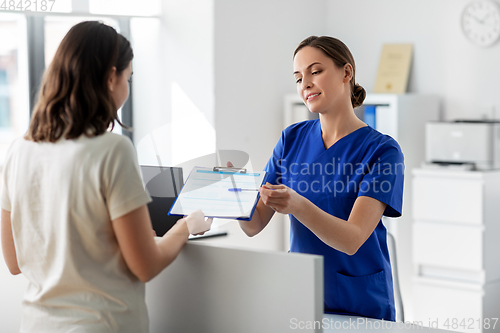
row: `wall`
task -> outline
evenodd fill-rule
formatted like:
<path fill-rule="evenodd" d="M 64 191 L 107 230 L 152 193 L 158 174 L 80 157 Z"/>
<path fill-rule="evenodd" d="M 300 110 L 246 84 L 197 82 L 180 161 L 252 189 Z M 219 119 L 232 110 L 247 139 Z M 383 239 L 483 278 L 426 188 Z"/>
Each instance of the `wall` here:
<path fill-rule="evenodd" d="M 374 85 L 381 47 L 385 43 L 412 43 L 414 47 L 413 62 L 409 82 L 408 92 L 438 94 L 442 99 L 445 119 L 491 117 L 494 109 L 500 118 L 500 100 L 497 96 L 500 83 L 500 61 L 500 42 L 489 48 L 480 48 L 468 41 L 461 31 L 460 21 L 461 11 L 470 0 L 408 0 L 404 1 L 392 0 L 353 0 L 349 1 L 339 0 L 328 0 L 327 5 L 327 33 L 343 40 L 350 48 L 355 58 L 357 67 L 357 81 L 371 92 Z"/>
<path fill-rule="evenodd" d="M 261 0 L 250 1 L 244 0 L 215 0 L 215 123 L 217 143 L 217 149 L 233 149 L 242 150 L 249 154 L 252 168 L 262 170 L 267 162 L 283 128 L 283 95 L 295 92 L 292 62 L 293 51 L 302 39 L 312 34 L 321 34 L 325 32 L 324 10 L 325 4 L 324 0 L 275 0 L 271 1 Z M 270 241 L 276 244 L 274 248 L 281 250 L 285 245 L 283 226 L 285 219 L 283 215 L 277 214 L 274 219 L 252 243 Z M 303 15 L 305 7 L 314 9 L 319 15 Z M 235 233 L 242 233 L 234 225 L 230 229 Z"/>
<path fill-rule="evenodd" d="M 215 151 L 214 109 L 213 48 L 213 1 L 201 0 L 163 0 L 162 16 L 157 26 L 151 26 L 148 34 L 143 34 L 133 41 L 137 54 L 134 64 L 134 140 L 137 147 L 140 163 L 154 165 L 159 163 L 158 155 L 163 165 L 178 165 L 186 161 Z"/>
<path fill-rule="evenodd" d="M 215 88 L 216 107 L 215 121 L 217 133 L 217 145 L 219 149 L 241 149 L 249 153 L 254 167 L 259 170 L 265 166 L 279 137 L 283 128 L 283 95 L 296 92 L 295 82 L 292 74 L 293 70 L 292 58 L 295 47 L 306 37 L 312 34 L 321 34 L 325 32 L 324 10 L 326 3 L 322 0 L 276 0 L 272 1 L 216 0 L 215 5 Z M 319 15 L 303 15 L 306 6 L 313 9 Z"/>

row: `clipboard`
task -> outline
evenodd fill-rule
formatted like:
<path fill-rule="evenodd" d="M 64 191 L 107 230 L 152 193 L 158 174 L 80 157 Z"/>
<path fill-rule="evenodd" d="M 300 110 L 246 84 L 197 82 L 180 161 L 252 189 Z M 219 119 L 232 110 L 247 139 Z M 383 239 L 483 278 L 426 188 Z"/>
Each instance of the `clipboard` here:
<path fill-rule="evenodd" d="M 199 209 L 203 211 L 206 217 L 243 220 L 251 220 L 261 193 L 257 191 L 267 178 L 267 173 L 263 171 L 248 173 L 246 169 L 236 168 L 216 167 L 212 168 L 194 167 L 171 208 L 168 215 L 178 215 L 185 216 Z M 243 189 L 242 191 L 234 190 L 236 189 Z"/>

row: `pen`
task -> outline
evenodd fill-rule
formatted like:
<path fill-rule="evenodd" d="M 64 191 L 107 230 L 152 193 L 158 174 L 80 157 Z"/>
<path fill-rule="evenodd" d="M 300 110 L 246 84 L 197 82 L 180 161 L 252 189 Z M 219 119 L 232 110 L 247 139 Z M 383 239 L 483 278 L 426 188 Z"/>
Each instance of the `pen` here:
<path fill-rule="evenodd" d="M 257 191 L 260 189 L 252 188 L 254 189 L 250 188 L 230 188 L 227 190 L 233 192 L 250 191 Z"/>

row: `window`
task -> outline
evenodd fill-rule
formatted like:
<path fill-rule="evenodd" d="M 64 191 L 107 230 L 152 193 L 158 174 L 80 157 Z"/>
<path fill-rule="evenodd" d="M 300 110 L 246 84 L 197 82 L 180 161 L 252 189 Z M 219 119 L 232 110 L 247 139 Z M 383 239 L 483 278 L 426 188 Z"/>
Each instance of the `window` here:
<path fill-rule="evenodd" d="M 5 157 L 7 150 L 11 143 L 15 138 L 23 135 L 27 129 L 29 116 L 28 93 L 27 51 L 26 24 L 24 16 L 20 14 L 8 14 L 2 13 L 0 16 L 0 36 L 2 36 L 2 41 L 0 44 L 0 167 Z"/>
<path fill-rule="evenodd" d="M 7 71 L 4 69 L 0 69 L 0 128 L 6 128 L 10 127 L 10 114 L 9 97 L 9 93 L 7 77 Z"/>
<path fill-rule="evenodd" d="M 144 0 L 137 2 L 117 0 L 56 0 L 50 10 L 44 11 L 39 10 L 34 11 L 16 10 L 8 12 L 0 12 L 0 103 L 0 170 L 7 150 L 13 140 L 25 134 L 29 124 L 30 110 L 34 105 L 43 73 L 51 61 L 62 39 L 72 26 L 84 20 L 98 20 L 113 27 L 131 41 L 135 55 L 132 66 L 137 69 L 128 101 L 118 112 L 118 117 L 125 125 L 134 127 L 132 120 L 132 106 L 135 105 L 142 110 L 161 109 L 164 105 L 155 97 L 161 95 L 162 78 L 161 74 L 155 75 L 155 81 L 150 79 L 152 73 L 159 72 L 151 63 L 153 58 L 158 62 L 163 60 L 159 57 L 161 46 L 157 41 L 160 37 L 161 25 L 159 19 L 162 4 L 162 0 Z M 128 135 L 132 138 L 131 132 L 122 129 L 117 123 L 112 132 Z M 132 102 L 134 94 L 142 97 Z M 140 50 L 135 48 L 136 44 L 141 45 Z"/>
<path fill-rule="evenodd" d="M 161 0 L 148 0 L 134 1 L 112 0 L 89 0 L 89 12 L 93 14 L 114 15 L 122 15 L 145 16 L 155 16 L 160 14 L 161 10 Z"/>

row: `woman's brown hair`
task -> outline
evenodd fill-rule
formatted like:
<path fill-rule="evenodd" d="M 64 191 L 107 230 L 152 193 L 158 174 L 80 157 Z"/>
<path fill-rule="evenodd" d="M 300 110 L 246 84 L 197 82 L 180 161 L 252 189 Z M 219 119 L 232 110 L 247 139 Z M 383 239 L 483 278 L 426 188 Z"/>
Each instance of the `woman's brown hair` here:
<path fill-rule="evenodd" d="M 41 141 L 54 142 L 63 137 L 67 139 L 74 139 L 83 134 L 89 137 L 97 136 L 104 133 L 110 126 L 114 126 L 114 120 L 124 127 L 117 116 L 117 107 L 109 93 L 108 80 L 114 66 L 117 75 L 121 75 L 133 58 L 133 53 L 129 41 L 119 34 L 111 27 L 96 21 L 85 21 L 72 27 L 62 41 L 50 65 L 44 75 L 39 93 L 39 99 L 34 108 L 30 124 L 25 139 L 37 142 Z"/>
<path fill-rule="evenodd" d="M 366 92 L 363 87 L 355 83 L 355 64 L 353 56 L 347 46 L 341 41 L 335 38 L 327 36 L 310 36 L 302 41 L 294 51 L 294 57 L 304 47 L 308 46 L 317 48 L 321 50 L 332 59 L 337 67 L 342 68 L 348 63 L 352 66 L 353 69 L 352 78 L 350 82 L 351 94 L 351 102 L 354 107 L 361 106 L 366 96 Z"/>

